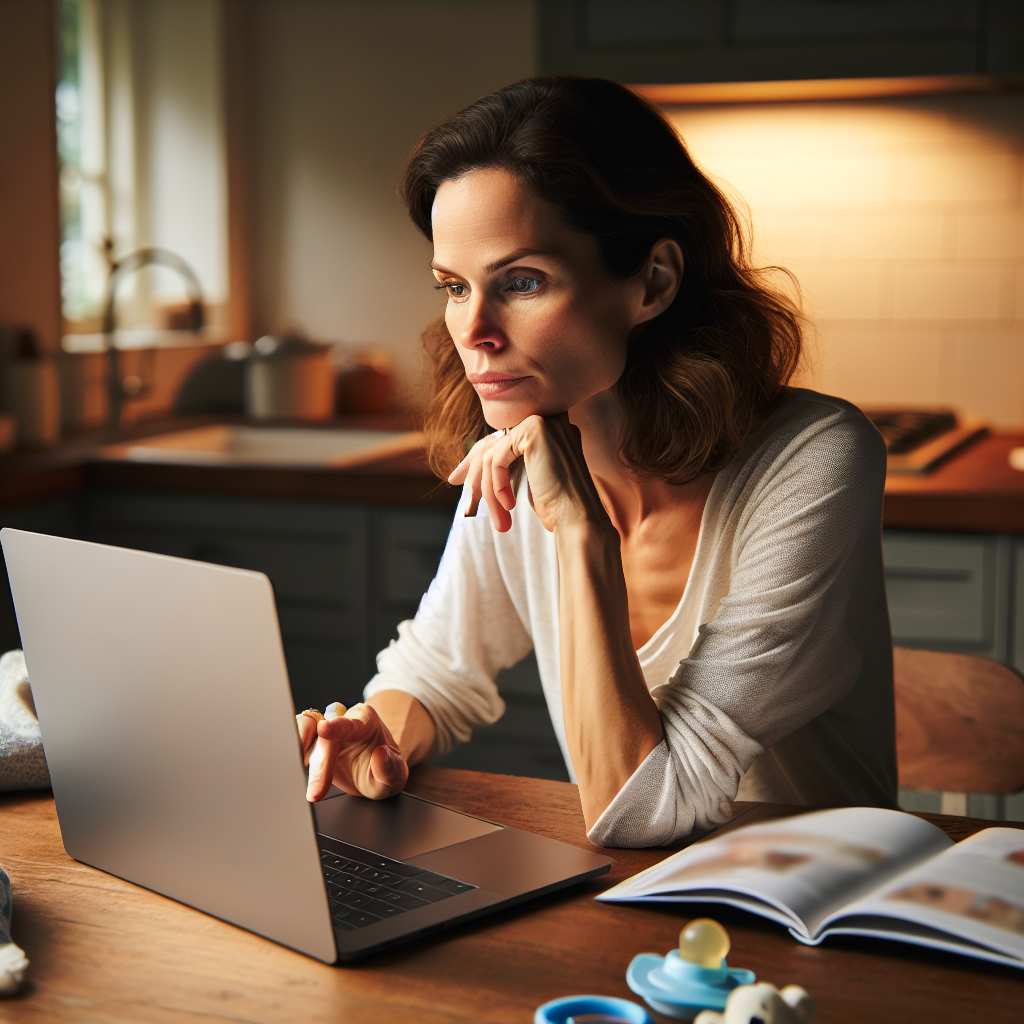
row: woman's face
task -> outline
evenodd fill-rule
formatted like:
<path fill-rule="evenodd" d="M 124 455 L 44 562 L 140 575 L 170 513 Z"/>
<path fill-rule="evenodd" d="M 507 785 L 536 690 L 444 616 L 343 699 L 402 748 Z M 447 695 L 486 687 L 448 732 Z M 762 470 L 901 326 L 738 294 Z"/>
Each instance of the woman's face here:
<path fill-rule="evenodd" d="M 480 169 L 439 186 L 432 213 L 434 244 L 433 273 L 448 295 L 445 321 L 466 369 L 467 376 L 480 397 L 486 421 L 494 428 L 513 426 L 531 414 L 550 415 L 569 410 L 612 387 L 624 369 L 628 336 L 634 325 L 658 313 L 647 310 L 645 273 L 623 281 L 610 276 L 602 265 L 594 238 L 566 226 L 555 208 L 501 169 Z"/>

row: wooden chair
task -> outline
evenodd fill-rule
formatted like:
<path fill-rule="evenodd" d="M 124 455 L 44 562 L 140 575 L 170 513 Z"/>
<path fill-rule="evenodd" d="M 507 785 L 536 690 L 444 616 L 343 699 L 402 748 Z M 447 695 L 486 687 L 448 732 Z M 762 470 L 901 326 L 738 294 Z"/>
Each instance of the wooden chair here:
<path fill-rule="evenodd" d="M 894 669 L 898 771 L 900 788 L 940 791 L 942 795 L 941 813 L 966 815 L 967 793 L 1008 794 L 1024 788 L 1024 678 L 1014 670 L 987 658 L 894 647 Z"/>

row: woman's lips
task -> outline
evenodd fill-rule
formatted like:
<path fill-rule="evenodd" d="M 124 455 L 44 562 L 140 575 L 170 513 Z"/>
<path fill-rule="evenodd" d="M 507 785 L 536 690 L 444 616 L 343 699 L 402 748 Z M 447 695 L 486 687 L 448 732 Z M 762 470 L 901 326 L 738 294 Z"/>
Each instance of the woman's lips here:
<path fill-rule="evenodd" d="M 528 376 L 516 376 L 492 372 L 468 375 L 470 382 L 480 397 L 485 398 L 492 398 L 497 397 L 509 391 L 529 378 Z"/>

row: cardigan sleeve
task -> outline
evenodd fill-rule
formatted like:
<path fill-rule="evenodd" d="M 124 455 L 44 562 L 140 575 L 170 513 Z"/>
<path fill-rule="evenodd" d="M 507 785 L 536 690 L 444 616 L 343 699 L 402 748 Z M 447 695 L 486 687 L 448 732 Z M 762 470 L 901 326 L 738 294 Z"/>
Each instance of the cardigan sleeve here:
<path fill-rule="evenodd" d="M 728 554 L 719 560 L 728 579 L 718 581 L 721 597 L 702 619 L 695 643 L 670 680 L 652 689 L 666 737 L 640 765 L 590 831 L 589 838 L 602 846 L 660 846 L 728 820 L 742 775 L 760 753 L 830 708 L 854 688 L 862 662 L 855 642 L 866 599 L 878 601 L 865 582 L 880 570 L 880 527 L 886 456 L 881 438 L 864 417 L 847 407 L 821 417 L 820 409 L 767 445 L 730 483 L 715 543 Z"/>
<path fill-rule="evenodd" d="M 378 672 L 365 687 L 364 697 L 386 689 L 402 690 L 417 698 L 431 716 L 437 732 L 434 753 L 445 753 L 458 743 L 469 741 L 473 727 L 491 724 L 503 715 L 505 707 L 494 681 L 498 672 L 519 662 L 532 648 L 532 641 L 509 594 L 498 564 L 491 525 L 482 506 L 483 515 L 466 518 L 459 508 L 436 576 L 421 601 L 414 619 L 399 623 L 398 638 L 377 655 Z"/>

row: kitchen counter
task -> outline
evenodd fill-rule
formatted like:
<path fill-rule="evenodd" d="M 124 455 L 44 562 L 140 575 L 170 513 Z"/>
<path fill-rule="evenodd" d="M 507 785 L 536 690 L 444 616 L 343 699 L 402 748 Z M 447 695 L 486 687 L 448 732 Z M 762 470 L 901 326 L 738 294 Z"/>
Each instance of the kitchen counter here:
<path fill-rule="evenodd" d="M 226 418 L 199 417 L 147 423 L 145 427 L 130 431 L 96 433 L 68 440 L 48 452 L 14 454 L 0 460 L 0 509 L 71 495 L 87 488 L 163 491 L 245 497 L 268 497 L 346 500 L 391 505 L 412 505 L 427 508 L 454 509 L 460 491 L 435 478 L 421 453 L 391 456 L 347 470 L 331 467 L 277 467 L 180 465 L 129 461 L 93 461 L 90 453 L 99 446 L 222 421 Z M 398 430 L 410 429 L 411 423 L 398 416 L 342 417 L 326 425 L 335 428 Z"/>
<path fill-rule="evenodd" d="M 883 518 L 885 528 L 899 529 L 978 533 L 1024 534 L 1024 473 L 1009 466 L 1008 456 L 1012 449 L 1024 445 L 1024 434 L 991 434 L 981 438 L 954 455 L 928 474 L 890 473 L 886 481 Z"/>
<path fill-rule="evenodd" d="M 119 434 L 96 434 L 67 441 L 50 452 L 12 455 L 0 460 L 0 507 L 12 507 L 72 494 L 87 488 L 122 489 L 244 496 L 345 500 L 454 510 L 460 491 L 434 478 L 421 454 L 404 454 L 351 469 L 190 466 L 146 463 L 89 461 L 89 451 L 98 445 L 211 422 L 208 418 L 146 424 L 146 428 Z M 884 526 L 893 529 L 980 533 L 1024 534 L 1024 474 L 1009 467 L 1008 454 L 1013 447 L 1024 445 L 1024 434 L 999 434 L 982 437 L 927 474 L 890 474 L 885 487 Z M 406 428 L 409 424 L 394 417 L 352 417 L 335 421 L 331 426 L 388 429 Z"/>

